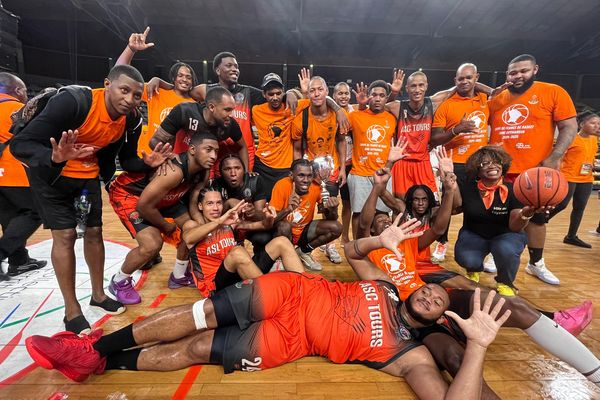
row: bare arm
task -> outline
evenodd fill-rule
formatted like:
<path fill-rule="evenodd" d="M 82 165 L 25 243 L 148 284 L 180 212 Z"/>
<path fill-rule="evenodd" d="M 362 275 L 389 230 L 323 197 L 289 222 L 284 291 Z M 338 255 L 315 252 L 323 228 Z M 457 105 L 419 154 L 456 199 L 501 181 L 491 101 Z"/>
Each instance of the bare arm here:
<path fill-rule="evenodd" d="M 426 230 L 422 236 L 418 240 L 418 244 L 419 250 L 426 248 L 445 232 L 450 220 L 452 214 L 455 192 L 458 190 L 456 182 L 456 176 L 452 173 L 447 173 L 444 178 L 444 193 L 441 204 L 437 211 L 435 219 L 430 228 Z"/>
<path fill-rule="evenodd" d="M 153 178 L 140 195 L 136 209 L 139 212 L 140 216 L 162 231 L 168 233 L 172 232 L 175 228 L 174 224 L 168 222 L 164 219 L 157 206 L 163 197 L 173 188 L 177 187 L 183 177 L 183 171 L 178 167 L 175 171 L 167 169 L 166 175 L 157 175 Z"/>
<path fill-rule="evenodd" d="M 245 167 L 246 171 L 250 171 L 249 164 L 249 157 L 247 145 L 243 137 L 237 141 L 237 143 L 240 148 L 238 151 L 238 155 L 242 161 Z"/>
<path fill-rule="evenodd" d="M 435 112 L 438 106 L 444 101 L 453 95 L 456 91 L 456 87 L 454 85 L 454 87 L 444 90 L 440 91 L 436 93 L 430 97 L 432 102 L 433 108 L 433 112 Z"/>
<path fill-rule="evenodd" d="M 130 35 L 127 45 L 117 60 L 114 66 L 121 65 L 130 65 L 132 60 L 134 56 L 137 51 L 142 51 L 154 46 L 154 43 L 146 43 L 146 38 L 150 30 L 150 27 L 147 27 L 143 33 L 134 33 Z"/>
<path fill-rule="evenodd" d="M 211 221 L 204 223 L 200 223 L 196 221 L 191 220 L 184 223 L 182 237 L 186 244 L 189 249 L 209 235 L 212 232 L 217 229 L 221 225 L 216 221 Z"/>
<path fill-rule="evenodd" d="M 175 135 L 172 135 L 164 130 L 163 128 L 159 127 L 155 132 L 149 143 L 151 149 L 154 149 L 158 143 L 168 143 L 172 146 L 174 145 Z"/>
<path fill-rule="evenodd" d="M 577 133 L 577 126 L 576 117 L 557 122 L 558 135 L 555 144 L 551 153 L 546 159 L 542 161 L 541 166 L 552 168 L 558 170 L 560 167 L 560 162 L 562 158 L 574 139 Z"/>
<path fill-rule="evenodd" d="M 382 270 L 376 267 L 367 257 L 369 252 L 383 247 L 378 237 L 368 237 L 345 243 L 344 246 L 344 253 L 350 265 L 360 280 L 379 280 L 388 282 L 393 284 L 389 276 Z"/>
<path fill-rule="evenodd" d="M 199 102 L 203 102 L 206 96 L 207 87 L 206 84 L 200 84 L 191 89 L 189 93 L 190 97 L 192 97 L 195 101 Z"/>

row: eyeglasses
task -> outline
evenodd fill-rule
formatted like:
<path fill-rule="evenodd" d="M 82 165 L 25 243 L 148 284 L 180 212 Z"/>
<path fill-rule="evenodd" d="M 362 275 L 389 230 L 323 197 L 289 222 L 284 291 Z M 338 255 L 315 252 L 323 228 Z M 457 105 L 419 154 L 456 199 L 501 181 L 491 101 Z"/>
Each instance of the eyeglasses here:
<path fill-rule="evenodd" d="M 501 163 L 496 161 L 484 161 L 479 164 L 479 166 L 482 168 L 487 168 L 493 165 L 500 166 L 501 166 Z"/>

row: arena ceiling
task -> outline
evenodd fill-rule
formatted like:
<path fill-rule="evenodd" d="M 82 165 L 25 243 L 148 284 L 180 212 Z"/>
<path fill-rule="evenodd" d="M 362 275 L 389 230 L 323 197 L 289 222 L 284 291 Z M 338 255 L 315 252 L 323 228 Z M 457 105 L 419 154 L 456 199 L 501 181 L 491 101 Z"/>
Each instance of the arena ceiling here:
<path fill-rule="evenodd" d="M 600 2 L 587 0 L 348 0 L 342 1 L 318 0 L 3 0 L 3 8 L 20 17 L 18 38 L 22 41 L 26 69 L 55 65 L 47 60 L 57 54 L 72 59 L 72 53 L 99 59 L 118 56 L 130 33 L 151 25 L 150 40 L 156 43 L 155 48 L 139 57 L 146 66 L 168 65 L 175 59 L 200 62 L 211 59 L 217 52 L 225 50 L 233 51 L 242 63 L 304 64 L 385 67 L 399 66 L 404 68 L 453 69 L 464 60 L 475 62 L 481 70 L 504 71 L 507 61 L 518 54 L 526 52 L 534 54 L 546 72 L 597 73 L 600 69 Z"/>

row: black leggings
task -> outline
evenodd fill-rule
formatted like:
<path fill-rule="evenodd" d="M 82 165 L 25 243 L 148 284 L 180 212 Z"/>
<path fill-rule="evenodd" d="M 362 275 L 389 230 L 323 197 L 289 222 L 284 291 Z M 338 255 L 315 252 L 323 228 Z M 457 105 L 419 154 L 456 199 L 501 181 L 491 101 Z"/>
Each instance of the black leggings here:
<path fill-rule="evenodd" d="M 570 218 L 569 230 L 567 236 L 572 237 L 576 236 L 589 198 L 592 190 L 592 182 L 581 183 L 569 182 L 569 190 L 567 195 L 563 201 L 550 213 L 550 218 L 566 208 L 573 197 L 573 206 Z"/>

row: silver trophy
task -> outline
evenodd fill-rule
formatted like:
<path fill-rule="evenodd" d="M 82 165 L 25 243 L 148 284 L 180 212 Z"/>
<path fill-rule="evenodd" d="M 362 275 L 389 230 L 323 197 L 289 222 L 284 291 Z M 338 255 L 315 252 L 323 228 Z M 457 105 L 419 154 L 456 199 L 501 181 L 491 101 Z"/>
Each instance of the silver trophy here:
<path fill-rule="evenodd" d="M 315 177 L 319 177 L 320 181 L 321 189 L 321 196 L 324 205 L 328 200 L 330 195 L 326 188 L 326 182 L 328 182 L 330 177 L 334 170 L 334 161 L 332 156 L 327 155 L 316 157 L 313 161 L 313 170 Z"/>

